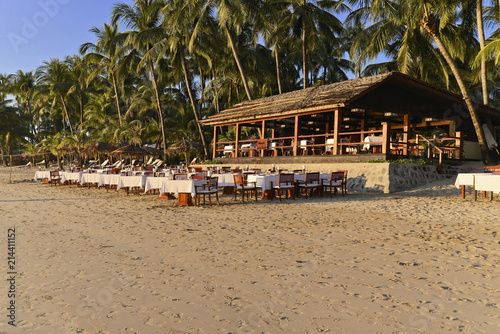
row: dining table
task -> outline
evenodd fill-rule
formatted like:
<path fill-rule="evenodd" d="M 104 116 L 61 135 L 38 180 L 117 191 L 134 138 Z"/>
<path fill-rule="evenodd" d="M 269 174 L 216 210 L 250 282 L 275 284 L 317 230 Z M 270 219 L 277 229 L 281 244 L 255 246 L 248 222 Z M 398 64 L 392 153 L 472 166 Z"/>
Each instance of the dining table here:
<path fill-rule="evenodd" d="M 455 185 L 457 188 L 461 188 L 462 195 L 462 199 L 465 199 L 465 186 L 472 186 L 473 188 L 474 200 L 477 200 L 477 191 L 483 191 L 483 197 L 486 197 L 486 192 L 490 191 L 490 199 L 492 199 L 493 193 L 497 193 L 500 192 L 500 173 L 459 173 L 456 178 Z"/>

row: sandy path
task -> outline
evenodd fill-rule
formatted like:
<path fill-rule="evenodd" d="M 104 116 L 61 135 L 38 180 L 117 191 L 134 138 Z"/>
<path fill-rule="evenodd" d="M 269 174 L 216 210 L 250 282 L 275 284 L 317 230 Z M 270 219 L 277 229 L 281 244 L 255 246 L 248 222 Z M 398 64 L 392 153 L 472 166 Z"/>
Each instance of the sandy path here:
<path fill-rule="evenodd" d="M 8 184 L 8 169 L 0 172 L 0 209 L 2 232 L 2 243 L 6 243 L 8 227 L 15 226 L 18 267 L 16 306 L 17 330 L 8 325 L 5 315 L 0 318 L 0 331 L 11 333 L 241 333 L 249 332 L 284 333 L 292 332 L 379 333 L 492 333 L 500 331 L 500 247 L 499 236 L 500 199 L 472 201 L 470 196 L 464 202 L 450 181 L 402 193 L 387 195 L 354 194 L 332 198 L 236 203 L 226 196 L 221 206 L 179 208 L 173 207 L 175 200 L 157 200 L 155 195 L 127 196 L 122 192 L 66 187 L 58 187 L 19 181 L 33 177 L 33 171 L 15 171 L 15 184 Z M 0 308 L 8 307 L 6 282 L 0 297 Z M 7 264 L 4 259 L 1 269 L 6 277 Z"/>

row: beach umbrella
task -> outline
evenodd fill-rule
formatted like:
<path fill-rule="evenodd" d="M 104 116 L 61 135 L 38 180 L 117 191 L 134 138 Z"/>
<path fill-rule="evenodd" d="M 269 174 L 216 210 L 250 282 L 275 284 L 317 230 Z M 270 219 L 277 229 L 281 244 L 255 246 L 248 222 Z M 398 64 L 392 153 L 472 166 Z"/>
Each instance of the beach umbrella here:
<path fill-rule="evenodd" d="M 84 149 L 80 154 L 82 156 L 87 158 L 91 156 L 95 156 L 96 152 L 97 154 L 104 153 L 109 153 L 115 150 L 117 148 L 113 146 L 113 145 L 97 141 Z"/>
<path fill-rule="evenodd" d="M 174 153 L 183 152 L 185 156 L 186 164 L 187 165 L 188 164 L 188 160 L 187 153 L 190 151 L 194 151 L 203 149 L 203 145 L 190 139 L 184 139 L 174 144 L 167 149 L 166 152 L 170 154 Z"/>
<path fill-rule="evenodd" d="M 110 153 L 110 154 L 114 156 L 142 156 L 150 154 L 144 149 L 140 147 L 133 145 L 129 145 L 118 148 Z"/>
<path fill-rule="evenodd" d="M 163 153 L 159 150 L 155 148 L 147 146 L 143 146 L 142 148 L 147 151 L 149 155 L 159 155 Z"/>

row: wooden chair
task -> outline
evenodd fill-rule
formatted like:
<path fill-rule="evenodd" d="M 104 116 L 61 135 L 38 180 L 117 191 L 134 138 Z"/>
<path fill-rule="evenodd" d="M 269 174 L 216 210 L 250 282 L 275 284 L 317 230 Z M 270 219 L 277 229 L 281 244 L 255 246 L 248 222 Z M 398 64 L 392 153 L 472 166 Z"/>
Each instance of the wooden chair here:
<path fill-rule="evenodd" d="M 332 198 L 332 189 L 336 195 L 339 187 L 342 193 L 342 197 L 345 194 L 344 189 L 344 172 L 342 171 L 338 171 L 336 172 L 332 172 L 330 176 L 330 179 L 322 179 L 322 185 L 326 191 L 328 189 L 330 194 L 330 198 Z"/>
<path fill-rule="evenodd" d="M 248 175 L 256 175 L 256 172 L 254 171 L 245 171 L 241 174 L 243 175 L 243 179 L 246 181 L 248 177 Z"/>
<path fill-rule="evenodd" d="M 347 193 L 347 175 L 348 171 L 346 170 L 340 170 L 337 172 L 341 172 L 344 173 L 343 187 L 344 193 Z"/>
<path fill-rule="evenodd" d="M 211 201 L 211 195 L 214 194 L 216 195 L 217 204 L 220 205 L 219 201 L 218 192 L 218 178 L 216 177 L 211 177 L 206 184 L 198 186 L 195 185 L 195 205 L 199 205 L 200 203 L 200 195 L 203 195 L 204 201 L 203 205 L 204 203 L 205 205 L 205 196 L 208 195 L 209 197 L 209 205 L 212 206 Z"/>
<path fill-rule="evenodd" d="M 321 182 L 320 177 L 320 173 L 318 172 L 306 172 L 305 182 L 298 184 L 300 192 L 305 191 L 306 197 L 307 199 L 308 197 L 308 189 L 310 193 L 312 196 L 312 192 L 315 188 L 316 189 L 318 193 L 318 198 L 320 197 L 322 188 L 323 188 Z"/>
<path fill-rule="evenodd" d="M 205 175 L 193 175 L 192 174 L 191 179 L 196 180 L 205 180 L 207 179 Z"/>
<path fill-rule="evenodd" d="M 188 177 L 187 173 L 177 173 L 173 175 L 173 180 L 187 180 L 188 178 Z"/>
<path fill-rule="evenodd" d="M 272 193 L 271 200 L 274 198 L 276 191 L 278 194 L 281 203 L 281 192 L 284 191 L 288 198 L 288 194 L 290 193 L 292 194 L 292 198 L 295 199 L 295 191 L 294 174 L 288 173 L 281 173 L 280 172 L 278 181 L 272 181 L 271 184 L 271 189 Z"/>
<path fill-rule="evenodd" d="M 255 199 L 257 202 L 257 191 L 256 182 L 249 182 L 243 179 L 243 176 L 240 174 L 235 174 L 233 175 L 234 185 L 234 200 L 238 199 L 237 198 L 237 192 L 241 192 L 242 196 L 242 200 L 244 203 L 244 198 L 245 192 L 247 195 L 247 201 L 249 198 L 249 193 L 254 191 L 255 195 Z"/>
<path fill-rule="evenodd" d="M 49 181 L 50 185 L 55 184 L 57 187 L 57 184 L 60 184 L 60 180 L 61 180 L 59 173 L 59 171 L 55 170 L 57 171 L 50 171 L 50 176 Z"/>

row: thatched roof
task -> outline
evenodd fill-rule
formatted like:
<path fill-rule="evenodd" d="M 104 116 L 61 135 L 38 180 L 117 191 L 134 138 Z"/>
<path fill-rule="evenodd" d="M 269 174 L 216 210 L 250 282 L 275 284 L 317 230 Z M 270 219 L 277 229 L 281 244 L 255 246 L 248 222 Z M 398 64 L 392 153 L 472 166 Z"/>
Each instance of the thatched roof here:
<path fill-rule="evenodd" d="M 461 96 L 433 86 L 427 83 L 397 72 L 355 79 L 323 86 L 318 86 L 241 103 L 215 114 L 200 122 L 206 125 L 215 125 L 227 123 L 258 120 L 317 111 L 323 111 L 340 107 L 356 107 L 356 102 L 368 94 L 381 86 L 389 83 L 394 87 L 402 87 L 418 101 L 422 95 L 442 105 L 464 104 Z M 500 112 L 495 109 L 480 105 L 479 110 L 500 118 Z M 387 104 L 387 100 L 379 102 Z M 395 100 L 399 97 L 396 92 Z M 376 100 L 374 104 L 380 101 Z"/>
<path fill-rule="evenodd" d="M 116 149 L 113 145 L 101 142 L 95 142 L 80 152 L 80 155 L 84 157 L 88 157 L 93 156 L 97 153 L 107 153 L 111 152 Z"/>
<path fill-rule="evenodd" d="M 190 139 L 184 139 L 174 144 L 167 149 L 167 153 L 172 154 L 170 153 L 186 152 L 192 150 L 199 150 L 203 149 L 203 145 Z"/>
<path fill-rule="evenodd" d="M 133 145 L 129 145 L 118 148 L 110 153 L 110 154 L 114 156 L 138 156 L 149 155 L 148 151 L 147 151 L 140 147 Z"/>

